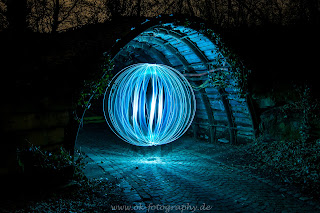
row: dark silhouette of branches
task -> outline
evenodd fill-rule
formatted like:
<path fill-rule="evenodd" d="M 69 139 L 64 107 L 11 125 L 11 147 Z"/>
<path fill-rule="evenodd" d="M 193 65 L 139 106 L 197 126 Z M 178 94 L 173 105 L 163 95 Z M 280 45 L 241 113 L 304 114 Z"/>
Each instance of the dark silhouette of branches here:
<path fill-rule="evenodd" d="M 1 0 L 0 3 L 0 31 L 1 31 L 7 28 L 8 27 L 8 23 L 6 13 L 7 9 L 6 2 L 3 0 Z"/>
<path fill-rule="evenodd" d="M 21 33 L 25 32 L 27 27 L 26 18 L 28 13 L 27 0 L 8 0 L 6 1 L 7 9 L 6 16 L 9 23 L 9 27 L 11 31 L 15 31 L 19 33 Z"/>
<path fill-rule="evenodd" d="M 60 0 L 55 0 L 54 9 L 53 17 L 52 28 L 51 32 L 54 33 L 56 32 L 60 24 L 62 23 L 69 18 L 70 18 L 71 14 L 75 8 L 78 4 L 80 0 L 74 0 L 74 2 L 72 2 L 72 6 L 69 8 L 67 10 L 63 15 L 59 15 L 61 14 L 61 10 L 67 7 L 60 6 Z"/>
<path fill-rule="evenodd" d="M 202 18 L 210 22 L 211 24 L 225 28 L 244 26 L 273 24 L 284 25 L 289 24 L 304 23 L 319 24 L 320 15 L 319 10 L 320 5 L 319 0 L 204 0 L 200 1 L 196 0 L 0 0 L 0 30 L 7 28 L 22 32 L 28 29 L 39 32 L 46 33 L 56 33 L 70 28 L 79 27 L 89 24 L 100 23 L 123 16 L 154 17 L 163 14 L 183 14 Z"/>
<path fill-rule="evenodd" d="M 142 0 L 137 0 L 137 7 L 136 5 L 137 9 L 137 16 L 140 17 L 141 15 L 141 5 L 142 7 L 141 3 L 142 5 Z"/>
<path fill-rule="evenodd" d="M 133 2 L 124 0 L 108 0 L 107 3 L 107 8 L 109 9 L 112 18 L 116 18 L 120 16 L 125 15 L 126 11 L 127 12 L 131 13 L 127 10 L 131 9 L 129 5 L 131 2 L 131 6 Z"/>
<path fill-rule="evenodd" d="M 55 0 L 54 4 L 53 15 L 52 31 L 52 33 L 55 33 L 57 31 L 58 27 L 58 26 L 61 22 L 59 21 L 60 5 L 59 0 Z"/>
<path fill-rule="evenodd" d="M 105 1 L 101 0 L 71 0 L 67 1 L 57 0 L 29 0 L 29 5 L 31 9 L 31 12 L 28 17 L 29 27 L 38 32 L 54 33 L 68 29 L 94 23 L 103 22 L 107 19 L 108 15 L 107 16 L 108 11 L 106 8 Z"/>
<path fill-rule="evenodd" d="M 194 9 L 192 6 L 191 0 L 187 0 L 188 8 L 189 12 L 191 16 L 195 16 Z"/>
<path fill-rule="evenodd" d="M 239 4 L 240 5 L 246 9 L 249 13 L 257 18 L 264 23 L 267 23 L 268 21 L 264 15 L 264 14 L 259 7 L 256 7 L 257 3 L 258 2 L 254 2 L 248 3 L 248 1 L 244 0 L 237 0 L 237 1 Z M 257 9 L 258 11 L 258 12 L 256 11 Z"/>

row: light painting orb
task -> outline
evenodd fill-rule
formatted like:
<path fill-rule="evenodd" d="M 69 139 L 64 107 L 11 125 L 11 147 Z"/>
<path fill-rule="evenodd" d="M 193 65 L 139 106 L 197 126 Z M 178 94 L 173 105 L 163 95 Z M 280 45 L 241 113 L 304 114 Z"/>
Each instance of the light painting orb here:
<path fill-rule="evenodd" d="M 178 71 L 166 65 L 152 64 L 136 64 L 125 68 L 114 77 L 111 82 L 105 93 L 104 100 L 104 112 L 107 123 L 116 135 L 126 142 L 139 146 L 149 146 L 165 144 L 174 141 L 184 134 L 191 124 L 195 115 L 196 103 L 194 94 L 191 86 L 185 77 Z"/>

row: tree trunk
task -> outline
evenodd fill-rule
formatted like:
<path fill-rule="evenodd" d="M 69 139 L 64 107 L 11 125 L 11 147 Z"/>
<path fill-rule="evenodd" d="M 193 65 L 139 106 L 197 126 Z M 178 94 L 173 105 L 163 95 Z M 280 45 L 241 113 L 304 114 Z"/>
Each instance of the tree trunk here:
<path fill-rule="evenodd" d="M 178 14 L 182 14 L 183 6 L 183 0 L 179 0 L 178 4 L 177 2 L 178 6 Z"/>
<path fill-rule="evenodd" d="M 231 18 L 232 10 L 232 5 L 231 0 L 228 0 L 228 14 L 227 12 L 228 16 L 227 19 L 227 23 L 230 27 Z"/>
<path fill-rule="evenodd" d="M 310 22 L 315 25 L 320 24 L 320 7 L 319 3 L 320 4 L 318 0 L 310 0 L 305 3 L 307 4 L 306 7 L 308 8 L 310 15 Z"/>
<path fill-rule="evenodd" d="M 190 0 L 187 0 L 189 11 L 191 16 L 194 17 L 195 15 L 192 5 Z"/>
<path fill-rule="evenodd" d="M 137 3 L 137 16 L 140 17 L 141 15 L 141 0 L 138 0 Z"/>
<path fill-rule="evenodd" d="M 208 21 L 212 22 L 210 21 L 214 20 L 215 15 L 216 11 L 213 9 L 211 0 L 205 0 L 205 8 L 206 6 L 205 11 L 206 11 L 205 13 L 205 17 Z"/>
<path fill-rule="evenodd" d="M 56 33 L 59 25 L 59 19 L 60 7 L 59 0 L 55 0 L 54 11 L 53 17 L 52 30 L 51 32 L 54 33 Z"/>
<path fill-rule="evenodd" d="M 12 31 L 19 33 L 24 33 L 27 29 L 27 18 L 26 18 L 28 13 L 27 2 L 26 0 L 8 0 L 7 3 L 7 17 L 9 24 L 9 29 Z"/>

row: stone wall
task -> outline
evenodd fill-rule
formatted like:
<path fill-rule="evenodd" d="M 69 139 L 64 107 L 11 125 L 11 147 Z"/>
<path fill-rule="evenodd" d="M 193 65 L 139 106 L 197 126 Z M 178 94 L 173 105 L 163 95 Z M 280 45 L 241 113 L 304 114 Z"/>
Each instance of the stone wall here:
<path fill-rule="evenodd" d="M 319 110 L 318 106 L 319 102 L 318 96 L 316 88 L 312 88 L 312 83 L 297 81 L 291 80 L 293 81 L 279 81 L 275 83 L 268 89 L 268 87 L 264 87 L 262 92 L 257 86 L 255 89 L 254 99 L 260 116 L 259 130 L 263 140 L 269 141 L 272 140 L 285 141 L 302 139 L 306 133 L 310 139 L 316 139 L 320 137 L 320 128 Z"/>
<path fill-rule="evenodd" d="M 54 102 L 58 103 L 62 101 L 54 100 L 54 97 L 46 97 L 52 104 L 43 107 L 42 103 L 36 102 L 25 101 L 19 103 L 19 101 L 7 102 L 0 106 L 0 112 L 1 120 L 0 125 L 2 138 L 1 143 L 0 158 L 0 175 L 11 173 L 15 173 L 17 168 L 16 161 L 17 148 L 22 149 L 30 146 L 31 145 L 40 146 L 42 149 L 54 152 L 60 148 L 66 146 L 66 128 L 70 121 L 70 114 L 73 108 L 66 102 L 62 105 L 53 104 Z"/>
<path fill-rule="evenodd" d="M 276 107 L 269 109 L 262 113 L 260 117 L 261 120 L 259 128 L 264 137 L 264 140 L 295 140 L 300 138 L 300 134 L 299 134 L 301 126 L 302 114 L 298 112 L 288 114 L 283 111 L 281 107 Z"/>

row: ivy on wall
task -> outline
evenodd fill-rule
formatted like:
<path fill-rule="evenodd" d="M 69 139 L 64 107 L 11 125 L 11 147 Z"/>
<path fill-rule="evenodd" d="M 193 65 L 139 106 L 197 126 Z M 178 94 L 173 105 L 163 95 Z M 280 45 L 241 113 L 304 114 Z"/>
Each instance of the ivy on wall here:
<path fill-rule="evenodd" d="M 247 90 L 247 86 L 248 76 L 250 74 L 250 70 L 247 69 L 243 64 L 240 58 L 232 51 L 226 47 L 226 46 L 222 41 L 221 37 L 215 33 L 210 29 L 206 29 L 204 34 L 215 44 L 218 50 L 224 57 L 225 58 L 218 58 L 218 64 L 223 64 L 225 59 L 228 65 L 231 66 L 232 70 L 231 74 L 233 79 L 235 79 L 236 82 L 239 89 L 241 89 L 241 92 L 245 92 Z"/>
<path fill-rule="evenodd" d="M 281 110 L 285 113 L 285 117 L 290 113 L 294 112 L 298 112 L 302 115 L 301 120 L 299 133 L 303 142 L 307 142 L 311 137 L 311 131 L 313 126 L 314 126 L 318 119 L 319 107 L 319 101 L 314 99 L 311 94 L 311 88 L 307 85 L 306 85 L 296 88 L 297 92 L 299 95 L 299 100 L 282 106 Z"/>
<path fill-rule="evenodd" d="M 195 30 L 203 34 L 213 42 L 217 49 L 217 53 L 221 53 L 222 57 L 217 57 L 215 65 L 212 66 L 213 69 L 218 69 L 222 67 L 227 66 L 231 67 L 232 72 L 217 72 L 210 76 L 213 83 L 222 87 L 226 87 L 225 81 L 228 77 L 228 75 L 231 75 L 231 78 L 235 80 L 236 84 L 235 86 L 240 89 L 242 96 L 247 92 L 247 87 L 248 77 L 251 72 L 243 63 L 241 59 L 231 49 L 227 48 L 220 35 L 219 35 L 209 28 L 203 23 L 199 23 L 186 19 L 184 22 L 176 21 L 175 24 L 184 26 Z"/>

